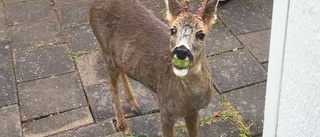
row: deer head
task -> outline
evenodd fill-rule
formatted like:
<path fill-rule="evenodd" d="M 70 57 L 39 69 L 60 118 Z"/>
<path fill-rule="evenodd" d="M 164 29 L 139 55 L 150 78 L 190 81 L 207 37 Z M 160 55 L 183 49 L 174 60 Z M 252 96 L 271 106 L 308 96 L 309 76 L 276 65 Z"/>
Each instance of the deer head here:
<path fill-rule="evenodd" d="M 199 71 L 201 68 L 201 59 L 205 58 L 205 39 L 211 27 L 214 23 L 216 18 L 216 14 L 217 0 L 204 0 L 200 6 L 197 13 L 193 14 L 187 11 L 188 7 L 188 0 L 182 0 L 182 2 L 178 2 L 177 0 L 165 0 L 167 12 L 167 18 L 169 23 L 171 36 L 170 41 L 170 49 L 172 56 L 172 65 L 174 73 L 178 76 L 182 77 L 186 75 L 191 71 Z"/>

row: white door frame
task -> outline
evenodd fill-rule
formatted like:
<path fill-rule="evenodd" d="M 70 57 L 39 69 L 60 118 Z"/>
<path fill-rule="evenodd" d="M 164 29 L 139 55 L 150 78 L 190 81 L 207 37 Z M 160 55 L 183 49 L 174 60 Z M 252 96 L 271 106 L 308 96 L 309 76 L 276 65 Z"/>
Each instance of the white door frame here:
<path fill-rule="evenodd" d="M 272 23 L 271 31 L 270 46 L 269 56 L 268 71 L 267 81 L 266 96 L 265 104 L 264 119 L 263 133 L 263 137 L 275 137 L 277 132 L 277 126 L 280 96 L 283 65 L 284 52 L 286 39 L 287 25 L 288 16 L 289 10 L 289 6 L 290 0 L 274 0 L 273 4 Z"/>

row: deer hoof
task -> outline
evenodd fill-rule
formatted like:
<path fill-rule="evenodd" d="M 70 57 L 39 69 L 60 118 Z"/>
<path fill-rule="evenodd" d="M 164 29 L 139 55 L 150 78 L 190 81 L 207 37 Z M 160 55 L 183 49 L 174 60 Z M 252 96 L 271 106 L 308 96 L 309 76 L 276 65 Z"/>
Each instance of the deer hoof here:
<path fill-rule="evenodd" d="M 142 115 L 142 112 L 140 108 L 138 108 L 132 111 L 136 116 L 138 116 Z"/>

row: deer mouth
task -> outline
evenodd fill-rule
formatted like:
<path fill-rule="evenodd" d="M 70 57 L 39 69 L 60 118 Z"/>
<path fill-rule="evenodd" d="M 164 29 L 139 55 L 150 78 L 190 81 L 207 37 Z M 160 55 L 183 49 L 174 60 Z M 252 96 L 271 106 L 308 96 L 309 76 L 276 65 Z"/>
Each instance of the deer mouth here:
<path fill-rule="evenodd" d="M 172 51 L 172 61 L 171 61 L 173 68 L 174 73 L 178 76 L 181 77 L 185 76 L 188 73 L 189 69 L 190 63 L 193 59 L 193 57 L 189 49 L 188 50 L 185 46 L 181 46 L 176 48 Z"/>

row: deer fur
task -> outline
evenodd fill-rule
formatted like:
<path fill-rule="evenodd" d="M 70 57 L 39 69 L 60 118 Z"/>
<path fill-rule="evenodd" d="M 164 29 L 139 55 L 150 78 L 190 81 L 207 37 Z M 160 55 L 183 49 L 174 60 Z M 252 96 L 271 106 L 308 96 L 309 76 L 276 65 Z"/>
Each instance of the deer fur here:
<path fill-rule="evenodd" d="M 199 40 L 197 34 L 200 32 L 207 35 L 212 24 L 214 23 L 217 0 L 208 1 L 204 1 L 197 14 L 192 14 L 187 12 L 187 0 L 181 3 L 176 0 L 166 0 L 167 15 L 169 26 L 160 21 L 147 10 L 136 0 L 96 0 L 90 9 L 90 13 L 89 20 L 95 35 L 101 47 L 103 56 L 107 66 L 112 101 L 115 109 L 116 123 L 117 128 L 124 131 L 125 134 L 132 134 L 125 119 L 121 106 L 118 86 L 119 78 L 121 79 L 124 87 L 125 98 L 131 109 L 135 114 L 140 114 L 139 106 L 133 95 L 127 76 L 138 81 L 157 94 L 157 101 L 160 109 L 162 132 L 164 137 L 174 137 L 174 124 L 180 118 L 184 117 L 190 137 L 197 137 L 197 123 L 199 110 L 206 107 L 210 102 L 213 88 L 211 80 L 211 75 L 208 66 L 207 59 L 205 53 L 205 40 Z M 178 55 L 175 49 L 182 48 L 179 44 L 183 44 L 187 49 L 188 55 L 183 58 L 191 61 L 187 69 L 178 69 L 171 63 L 172 57 Z M 176 29 L 176 35 L 170 36 L 173 30 Z"/>

